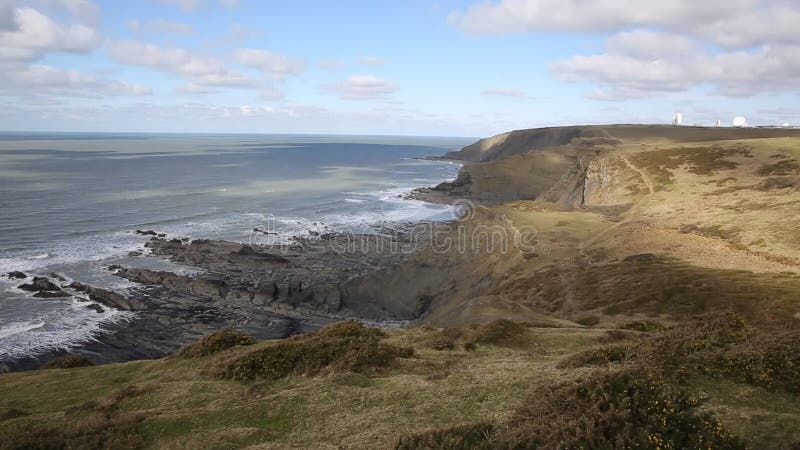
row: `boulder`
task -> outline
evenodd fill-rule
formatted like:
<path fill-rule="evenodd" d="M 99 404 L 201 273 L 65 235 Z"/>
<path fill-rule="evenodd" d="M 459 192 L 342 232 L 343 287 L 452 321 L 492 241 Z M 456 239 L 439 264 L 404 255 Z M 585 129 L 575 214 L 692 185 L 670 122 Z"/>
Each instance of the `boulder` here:
<path fill-rule="evenodd" d="M 18 288 L 29 292 L 34 292 L 51 291 L 56 292 L 61 291 L 61 288 L 51 282 L 48 278 L 44 277 L 34 277 L 33 282 L 28 284 L 19 285 Z"/>
<path fill-rule="evenodd" d="M 147 236 L 156 236 L 159 234 L 152 230 L 147 230 L 145 231 L 137 229 L 136 231 L 135 229 L 135 234 Z"/>
<path fill-rule="evenodd" d="M 98 313 L 102 313 L 105 311 L 103 307 L 96 303 L 91 303 L 87 305 L 86 306 L 86 307 L 95 311 Z"/>
<path fill-rule="evenodd" d="M 18 271 L 12 271 L 7 274 L 8 278 L 13 279 L 24 279 L 28 277 L 25 273 Z"/>

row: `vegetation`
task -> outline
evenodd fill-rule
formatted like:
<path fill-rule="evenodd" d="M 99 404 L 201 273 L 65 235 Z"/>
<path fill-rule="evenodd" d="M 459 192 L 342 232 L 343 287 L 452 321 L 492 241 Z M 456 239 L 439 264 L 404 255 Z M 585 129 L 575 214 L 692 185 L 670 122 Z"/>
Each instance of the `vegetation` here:
<path fill-rule="evenodd" d="M 763 431 L 748 429 L 747 440 L 756 448 L 777 448 L 800 440 L 800 415 L 785 412 L 800 408 L 800 397 L 789 387 L 797 384 L 792 335 L 761 334 L 737 315 L 717 314 L 649 333 L 630 330 L 620 343 L 597 346 L 607 329 L 535 327 L 505 319 L 481 325 L 445 328 L 422 327 L 386 332 L 352 321 L 338 323 L 306 336 L 230 348 L 205 356 L 76 368 L 66 377 L 53 370 L 0 375 L 0 448 L 137 448 L 141 447 L 192 448 L 264 446 L 268 448 L 337 446 L 351 448 L 424 448 L 617 447 L 671 448 L 688 447 L 741 448 L 742 442 L 727 431 L 750 425 L 748 417 L 758 415 Z M 731 393 L 744 387 L 784 393 L 781 402 L 748 404 L 748 415 L 729 414 L 730 406 L 743 398 Z M 713 385 L 717 391 L 703 405 L 693 393 L 696 385 L 709 377 L 720 380 Z M 451 338 L 455 348 L 436 351 L 431 344 L 444 337 Z M 756 379 L 766 368 L 775 381 L 768 383 Z M 667 355 L 663 364 L 655 360 L 656 354 Z M 718 371 L 702 371 L 701 367 L 717 367 Z"/>
<path fill-rule="evenodd" d="M 217 377 L 241 381 L 250 381 L 258 379 L 277 380 L 291 374 L 306 375 L 314 374 L 326 368 L 336 371 L 353 371 L 358 372 L 389 366 L 397 357 L 410 357 L 413 353 L 413 349 L 386 344 L 380 341 L 386 336 L 382 331 L 364 326 L 360 322 L 351 320 L 330 325 L 316 332 L 273 343 L 264 347 L 226 358 L 213 365 L 212 371 Z"/>
<path fill-rule="evenodd" d="M 189 358 L 194 358 L 208 356 L 233 347 L 251 345 L 257 342 L 252 337 L 243 333 L 230 329 L 224 329 L 211 334 L 188 346 L 182 349 L 178 353 L 178 357 Z"/>
<path fill-rule="evenodd" d="M 40 370 L 53 369 L 68 369 L 82 367 L 93 366 L 94 364 L 89 358 L 83 355 L 68 355 L 61 357 L 44 364 L 40 368 Z"/>

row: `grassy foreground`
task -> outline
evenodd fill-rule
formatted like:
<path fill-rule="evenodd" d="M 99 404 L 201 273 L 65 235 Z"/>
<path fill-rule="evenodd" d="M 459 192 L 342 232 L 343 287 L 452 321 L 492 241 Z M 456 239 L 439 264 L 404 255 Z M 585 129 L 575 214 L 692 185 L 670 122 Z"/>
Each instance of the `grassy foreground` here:
<path fill-rule="evenodd" d="M 254 343 L 233 334 L 215 336 L 174 357 L 150 361 L 0 375 L 0 448 L 515 448 L 547 447 L 557 443 L 588 447 L 640 444 L 647 448 L 677 448 L 689 445 L 710 448 L 789 448 L 800 441 L 800 400 L 796 356 L 768 349 L 745 323 L 717 317 L 702 331 L 692 332 L 693 327 L 665 328 L 652 323 L 627 324 L 624 330 L 581 328 L 538 328 L 503 320 L 482 326 L 442 329 L 427 327 L 383 332 L 348 321 L 308 336 L 282 341 Z M 771 386 L 747 375 L 759 361 L 747 360 L 743 367 L 717 371 L 693 371 L 692 360 L 704 360 L 703 367 L 730 367 L 710 364 L 708 355 L 730 356 L 729 363 L 751 348 L 780 360 L 760 367 L 789 383 Z M 652 357 L 671 354 L 675 359 Z"/>

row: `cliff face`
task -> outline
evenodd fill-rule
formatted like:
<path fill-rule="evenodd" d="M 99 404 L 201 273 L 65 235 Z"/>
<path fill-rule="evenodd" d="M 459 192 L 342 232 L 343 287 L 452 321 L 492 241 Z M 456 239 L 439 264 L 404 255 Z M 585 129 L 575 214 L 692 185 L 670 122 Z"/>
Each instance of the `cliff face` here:
<path fill-rule="evenodd" d="M 449 203 L 458 198 L 467 198 L 481 203 L 494 204 L 517 200 L 543 200 L 569 207 L 582 207 L 593 203 L 599 206 L 617 205 L 628 200 L 625 193 L 616 192 L 612 195 L 609 190 L 614 178 L 626 170 L 619 158 L 606 156 L 620 146 L 641 145 L 692 145 L 699 142 L 800 137 L 800 129 L 678 127 L 654 125 L 611 125 L 606 126 L 576 126 L 518 130 L 483 139 L 458 151 L 448 153 L 443 157 L 466 162 L 456 181 L 439 184 L 436 188 L 419 190 L 411 196 L 429 201 Z"/>

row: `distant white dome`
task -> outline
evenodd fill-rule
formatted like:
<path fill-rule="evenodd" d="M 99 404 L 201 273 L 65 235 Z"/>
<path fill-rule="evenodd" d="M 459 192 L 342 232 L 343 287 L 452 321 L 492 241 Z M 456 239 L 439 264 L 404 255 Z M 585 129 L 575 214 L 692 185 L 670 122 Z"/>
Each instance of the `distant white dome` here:
<path fill-rule="evenodd" d="M 743 127 L 747 126 L 747 121 L 745 117 L 743 116 L 738 116 L 733 119 L 732 123 L 734 127 Z"/>

